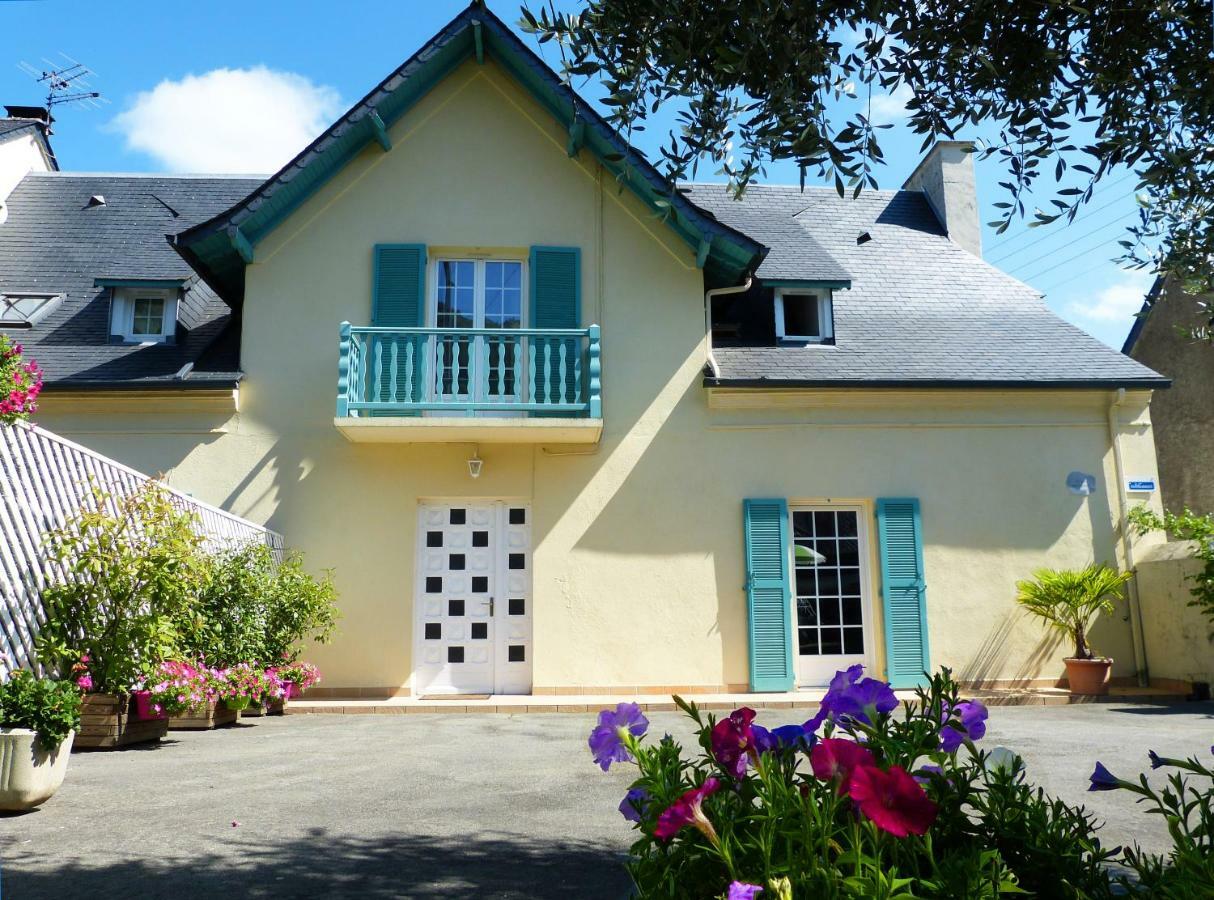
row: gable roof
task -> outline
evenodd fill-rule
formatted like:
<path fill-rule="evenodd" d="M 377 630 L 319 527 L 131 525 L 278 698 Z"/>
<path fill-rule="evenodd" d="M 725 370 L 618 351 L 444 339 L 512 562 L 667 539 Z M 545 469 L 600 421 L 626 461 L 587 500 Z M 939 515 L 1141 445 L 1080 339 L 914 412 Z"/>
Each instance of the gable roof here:
<path fill-rule="evenodd" d="M 834 346 L 782 344 L 713 347 L 720 371 L 710 385 L 793 387 L 861 386 L 866 387 L 1165 387 L 1171 382 L 1058 317 L 1047 307 L 1039 293 L 949 241 L 921 191 L 865 191 L 857 199 L 841 198 L 831 187 L 751 186 L 740 201 L 719 184 L 690 184 L 684 188 L 690 198 L 724 222 L 752 234 L 769 234 L 778 224 L 788 239 L 771 253 L 794 271 L 813 272 L 821 248 L 851 276 L 851 289 L 834 292 Z M 866 231 L 872 239 L 857 244 L 857 237 Z"/>
<path fill-rule="evenodd" d="M 165 235 L 229 207 L 260 183 L 262 179 L 69 173 L 29 173 L 8 198 L 9 216 L 0 226 L 0 293 L 41 293 L 61 296 L 52 309 L 31 327 L 4 331 L 27 347 L 44 371 L 49 387 L 113 385 L 199 387 L 234 383 L 239 377 L 239 361 L 224 332 L 234 330 L 232 311 L 166 242 Z M 147 346 L 109 343 L 109 292 L 95 281 L 108 278 L 123 280 L 179 280 L 185 283 L 178 316 L 185 330 L 179 343 Z M 195 367 L 185 382 L 174 377 L 188 362 Z M 103 195 L 104 205 L 89 206 L 89 197 Z"/>
<path fill-rule="evenodd" d="M 1143 303 L 1125 340 L 1122 347 L 1122 353 L 1128 356 L 1132 356 L 1136 344 L 1141 335 L 1154 304 L 1163 289 L 1165 277 L 1159 274 L 1144 297 Z"/>
<path fill-rule="evenodd" d="M 245 263 L 253 258 L 258 243 L 372 140 L 390 147 L 387 131 L 424 95 L 464 60 L 490 57 L 510 73 L 556 120 L 569 129 L 571 152 L 583 145 L 644 202 L 666 217 L 667 223 L 697 252 L 699 261 L 723 279 L 735 279 L 750 268 L 766 249 L 759 241 L 707 215 L 690 201 L 672 191 L 669 182 L 502 22 L 481 3 L 476 0 L 282 169 L 231 209 L 177 235 L 174 241 L 180 252 L 231 304 L 241 303 Z"/>

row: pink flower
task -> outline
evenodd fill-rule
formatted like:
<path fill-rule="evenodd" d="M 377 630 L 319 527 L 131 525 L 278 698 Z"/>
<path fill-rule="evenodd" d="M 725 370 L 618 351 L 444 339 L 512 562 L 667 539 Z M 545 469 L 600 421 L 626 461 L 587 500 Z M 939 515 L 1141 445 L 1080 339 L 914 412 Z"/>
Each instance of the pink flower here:
<path fill-rule="evenodd" d="M 660 814 L 654 832 L 655 837 L 662 841 L 668 841 L 685 826 L 691 825 L 699 830 L 714 844 L 718 843 L 718 838 L 712 824 L 703 813 L 702 806 L 704 799 L 718 791 L 721 783 L 715 778 L 708 778 L 701 786 L 687 791 L 673 804 Z"/>
<path fill-rule="evenodd" d="M 923 835 L 934 821 L 938 811 L 936 804 L 928 797 L 920 784 L 901 767 L 893 766 L 887 772 L 872 766 L 861 766 L 851 774 L 849 789 L 850 796 L 863 814 L 879 828 L 897 837 L 904 838 L 910 834 Z"/>
<path fill-rule="evenodd" d="M 810 754 L 811 766 L 816 778 L 823 781 L 837 781 L 839 794 L 846 793 L 851 779 L 859 768 L 875 766 L 875 760 L 870 751 L 853 741 L 834 738 L 825 738 L 815 745 Z"/>
<path fill-rule="evenodd" d="M 80 662 L 86 664 L 90 662 L 90 656 L 87 654 L 82 654 L 80 658 Z"/>
<path fill-rule="evenodd" d="M 753 709 L 744 707 L 734 711 L 731 715 L 717 723 L 712 730 L 711 743 L 713 754 L 725 769 L 739 779 L 744 775 L 748 762 L 748 756 L 754 754 L 754 736 L 752 725 L 755 714 Z"/>
<path fill-rule="evenodd" d="M 76 686 L 83 692 L 90 691 L 93 687 L 93 680 L 89 674 L 85 673 L 76 679 Z"/>
<path fill-rule="evenodd" d="M 754 900 L 758 894 L 765 890 L 762 886 L 735 881 L 730 884 L 728 893 L 727 900 Z"/>

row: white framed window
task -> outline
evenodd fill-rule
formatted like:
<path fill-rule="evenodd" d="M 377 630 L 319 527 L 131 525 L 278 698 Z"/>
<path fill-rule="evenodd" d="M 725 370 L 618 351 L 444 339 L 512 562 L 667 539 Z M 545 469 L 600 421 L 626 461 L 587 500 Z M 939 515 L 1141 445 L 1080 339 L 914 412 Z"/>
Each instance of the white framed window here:
<path fill-rule="evenodd" d="M 816 291 L 799 288 L 782 287 L 776 289 L 774 294 L 776 335 L 779 340 L 821 343 L 833 339 L 833 318 L 832 299 L 829 291 Z"/>
<path fill-rule="evenodd" d="M 55 294 L 13 293 L 0 294 L 0 328 L 28 328 L 47 315 L 61 295 Z"/>
<path fill-rule="evenodd" d="M 113 294 L 111 333 L 129 342 L 146 343 L 164 342 L 175 335 L 177 319 L 177 292 L 173 290 L 148 290 L 136 288 L 115 288 Z"/>

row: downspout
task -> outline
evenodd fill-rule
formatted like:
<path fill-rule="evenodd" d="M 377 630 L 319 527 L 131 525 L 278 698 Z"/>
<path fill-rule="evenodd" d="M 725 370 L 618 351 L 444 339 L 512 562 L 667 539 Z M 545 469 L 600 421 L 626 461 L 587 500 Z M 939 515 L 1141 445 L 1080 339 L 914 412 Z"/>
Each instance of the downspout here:
<path fill-rule="evenodd" d="M 1119 410 L 1124 403 L 1126 391 L 1121 387 L 1114 395 L 1108 409 L 1108 424 L 1111 447 L 1113 451 L 1119 510 L 1118 521 L 1122 544 L 1124 562 L 1127 571 L 1135 572 L 1135 559 L 1128 519 L 1128 497 L 1120 438 Z M 1134 578 L 1128 582 L 1127 588 L 1134 660 L 1138 685 L 1142 687 L 1149 687 L 1149 672 L 1146 654 L 1136 572 Z"/>
<path fill-rule="evenodd" d="M 748 275 L 743 285 L 708 290 L 705 295 L 705 317 L 707 362 L 713 378 L 719 377 L 719 367 L 713 351 L 712 336 L 712 304 L 714 299 L 719 296 L 743 293 L 749 290 L 752 284 L 753 277 Z"/>

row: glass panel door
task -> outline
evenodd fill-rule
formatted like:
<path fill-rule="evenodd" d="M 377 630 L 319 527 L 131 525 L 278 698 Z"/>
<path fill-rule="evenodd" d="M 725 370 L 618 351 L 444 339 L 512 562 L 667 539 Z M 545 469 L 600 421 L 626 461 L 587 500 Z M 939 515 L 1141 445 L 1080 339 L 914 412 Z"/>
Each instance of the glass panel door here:
<path fill-rule="evenodd" d="M 872 665 L 866 531 L 859 507 L 808 507 L 792 510 L 793 562 L 799 681 L 800 686 L 821 686 L 827 684 L 836 671 L 858 663 Z"/>
<path fill-rule="evenodd" d="M 487 260 L 484 264 L 484 297 L 483 328 L 504 331 L 522 328 L 522 262 Z M 499 336 L 487 336 L 485 340 L 485 377 L 480 399 L 495 402 L 517 402 L 521 400 L 522 349 L 518 336 L 505 335 Z"/>
<path fill-rule="evenodd" d="M 476 262 L 472 260 L 440 260 L 437 267 L 436 296 L 436 326 L 440 328 L 460 329 L 476 327 Z M 446 402 L 467 402 L 473 399 L 473 336 L 439 336 L 434 342 L 432 371 L 434 375 L 432 388 L 434 399 Z"/>

